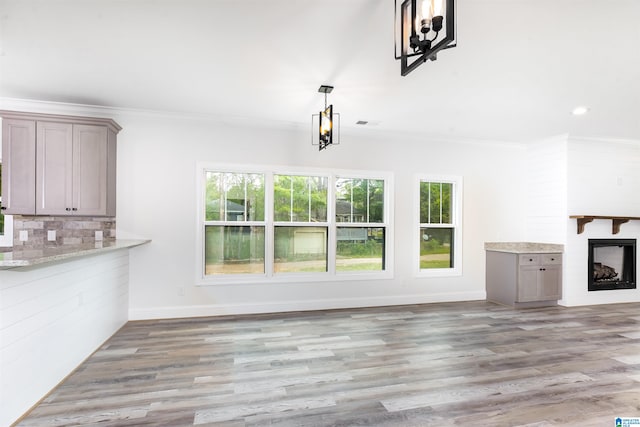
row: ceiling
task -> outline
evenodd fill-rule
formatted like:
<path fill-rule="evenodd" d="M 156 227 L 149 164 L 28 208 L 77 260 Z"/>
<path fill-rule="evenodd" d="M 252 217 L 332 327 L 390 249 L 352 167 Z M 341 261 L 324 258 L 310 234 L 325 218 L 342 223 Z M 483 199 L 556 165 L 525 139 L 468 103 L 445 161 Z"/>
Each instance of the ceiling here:
<path fill-rule="evenodd" d="M 404 78 L 400 74 L 400 64 L 393 57 L 393 0 L 88 0 L 0 0 L 0 97 L 28 99 L 211 116 L 251 123 L 269 123 L 278 126 L 310 126 L 311 114 L 319 112 L 325 100 L 317 91 L 322 83 L 336 86 L 329 99 L 341 116 L 342 128 L 355 132 L 366 129 L 478 140 L 527 141 L 568 133 L 578 136 L 640 140 L 640 0 L 457 0 L 458 47 L 441 52 L 437 61 L 426 63 Z M 588 106 L 589 114 L 577 117 L 570 113 L 578 105 Z M 374 123 L 363 127 L 354 122 L 364 119 Z"/>

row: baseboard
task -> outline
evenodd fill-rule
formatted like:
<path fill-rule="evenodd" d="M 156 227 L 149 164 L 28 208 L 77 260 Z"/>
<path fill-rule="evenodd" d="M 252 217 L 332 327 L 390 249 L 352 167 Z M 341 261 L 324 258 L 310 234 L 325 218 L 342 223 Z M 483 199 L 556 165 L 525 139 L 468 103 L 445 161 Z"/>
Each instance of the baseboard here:
<path fill-rule="evenodd" d="M 329 299 L 288 301 L 242 304 L 223 304 L 139 308 L 129 308 L 129 320 L 143 320 L 177 318 L 270 313 L 352 308 L 384 306 L 469 301 L 483 300 L 487 297 L 484 291 L 474 292 L 419 295 L 409 295 L 357 298 L 341 298 Z"/>

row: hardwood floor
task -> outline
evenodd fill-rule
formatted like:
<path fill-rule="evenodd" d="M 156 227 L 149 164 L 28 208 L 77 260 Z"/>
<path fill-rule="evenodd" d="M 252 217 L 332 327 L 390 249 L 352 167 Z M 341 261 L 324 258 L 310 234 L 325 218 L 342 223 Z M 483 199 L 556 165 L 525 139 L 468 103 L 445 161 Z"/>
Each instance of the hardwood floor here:
<path fill-rule="evenodd" d="M 568 308 L 558 307 L 518 310 L 483 302 L 471 302 L 233 317 L 130 322 L 27 416 L 19 426 L 240 426 L 263 425 L 288 426 L 459 426 L 550 426 L 554 425 L 613 426 L 615 417 L 640 417 L 640 303 Z"/>

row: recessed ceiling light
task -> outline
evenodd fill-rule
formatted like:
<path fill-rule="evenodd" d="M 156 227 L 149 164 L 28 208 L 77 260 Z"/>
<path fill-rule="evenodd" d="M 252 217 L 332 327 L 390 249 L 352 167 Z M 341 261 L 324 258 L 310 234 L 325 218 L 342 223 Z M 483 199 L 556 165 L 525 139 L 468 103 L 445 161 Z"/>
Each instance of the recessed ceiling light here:
<path fill-rule="evenodd" d="M 578 106 L 572 110 L 572 114 L 576 116 L 582 115 L 586 114 L 589 110 L 587 107 L 583 106 Z"/>

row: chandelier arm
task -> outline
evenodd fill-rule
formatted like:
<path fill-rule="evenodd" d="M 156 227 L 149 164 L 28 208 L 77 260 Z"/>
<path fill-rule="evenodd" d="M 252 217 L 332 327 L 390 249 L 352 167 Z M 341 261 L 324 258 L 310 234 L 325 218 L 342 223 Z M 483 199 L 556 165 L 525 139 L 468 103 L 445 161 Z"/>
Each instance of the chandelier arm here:
<path fill-rule="evenodd" d="M 435 35 L 434 36 L 430 41 L 431 42 L 435 41 L 437 38 L 439 34 L 439 31 L 435 31 Z M 425 34 L 425 38 L 426 40 L 426 36 Z"/>

